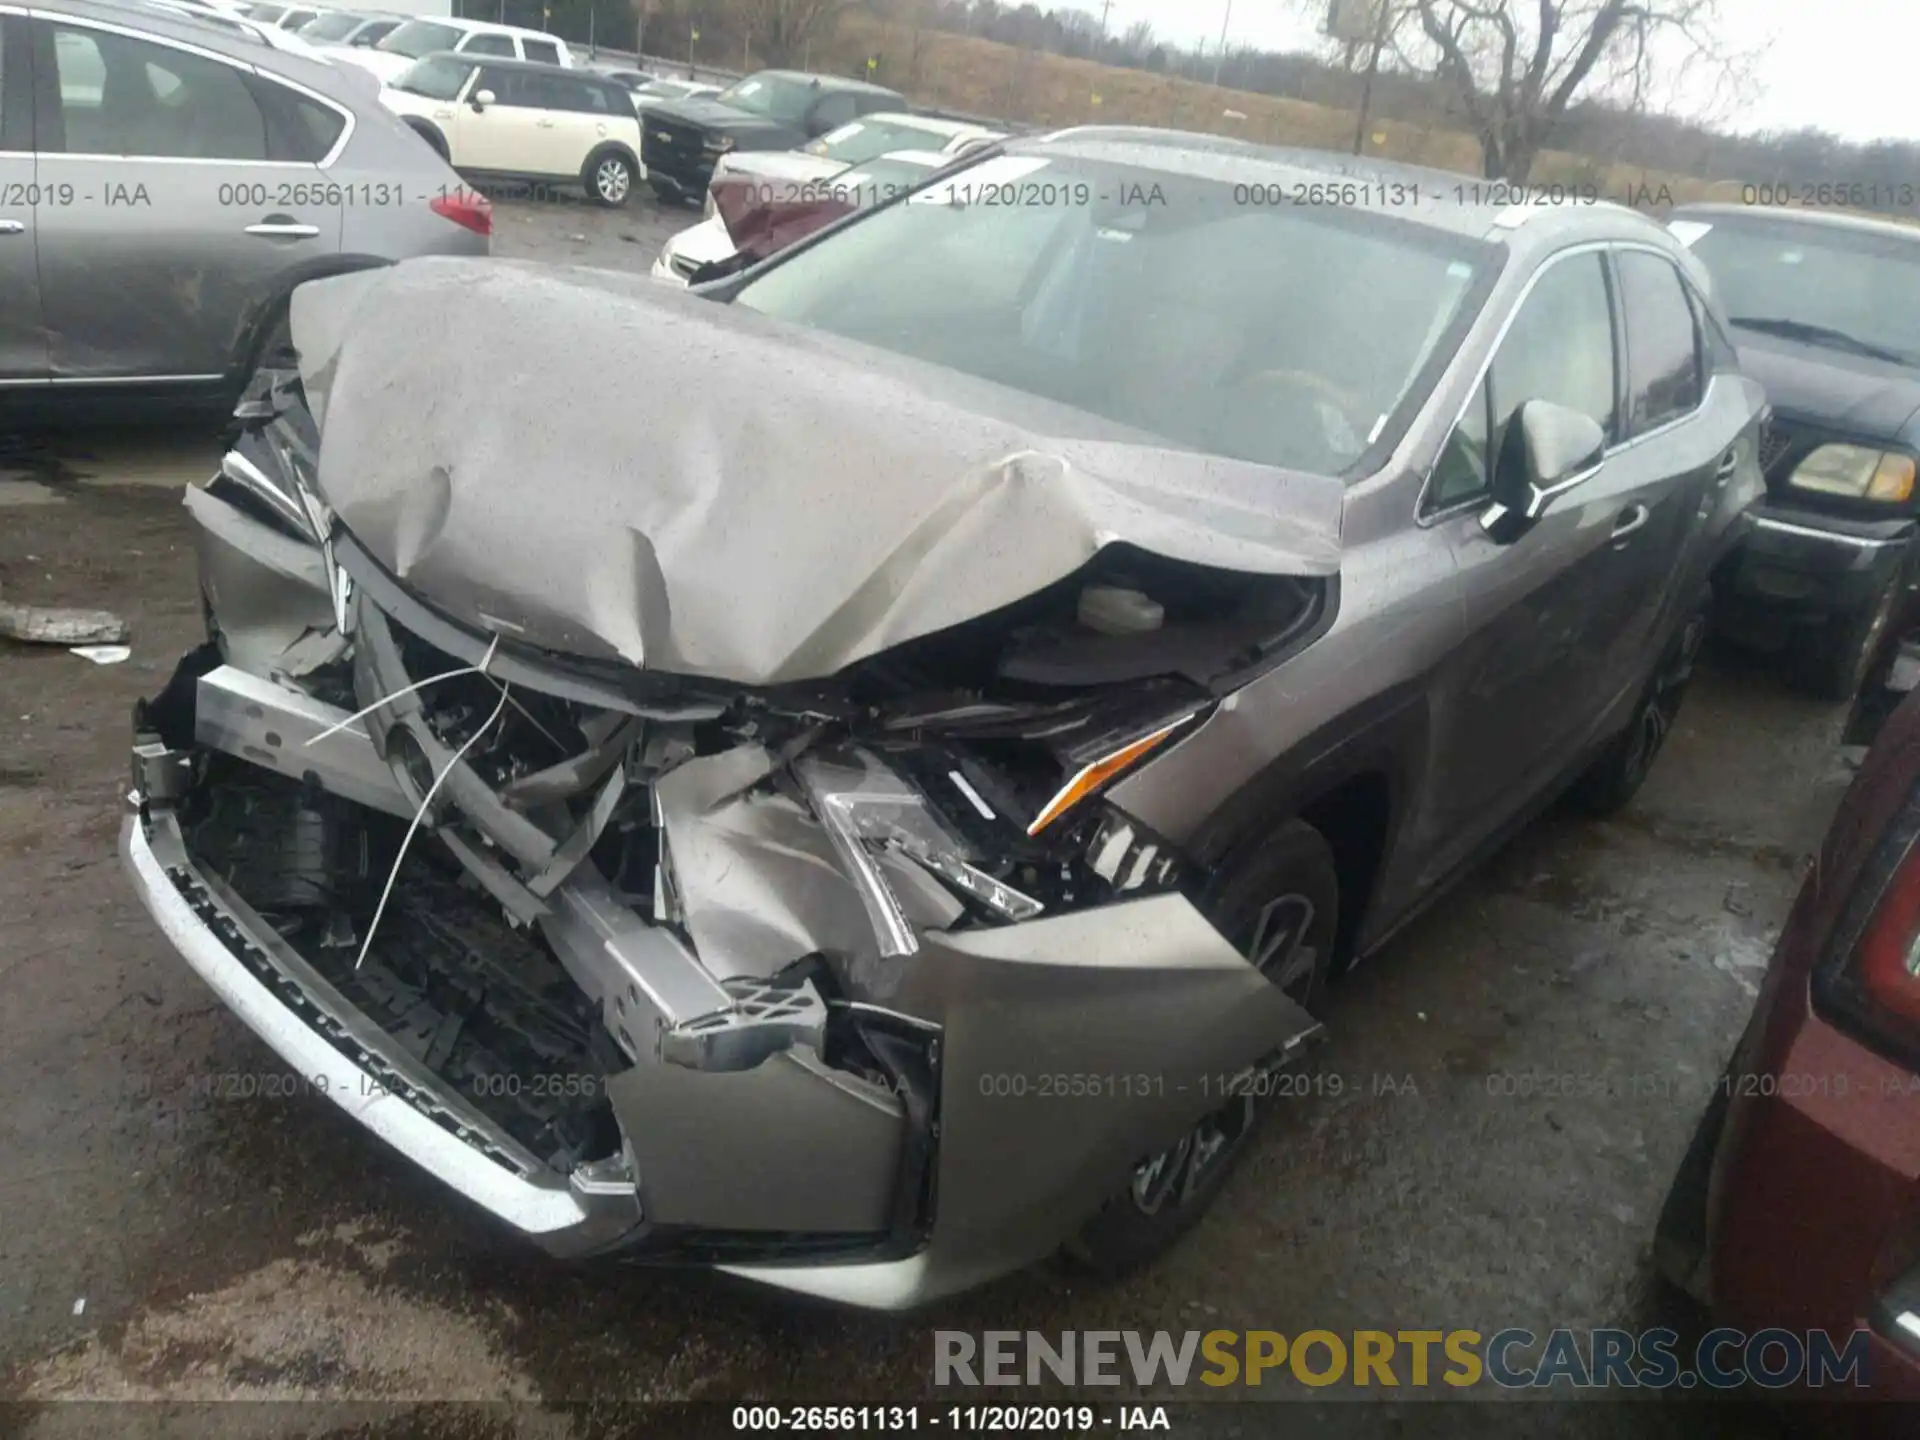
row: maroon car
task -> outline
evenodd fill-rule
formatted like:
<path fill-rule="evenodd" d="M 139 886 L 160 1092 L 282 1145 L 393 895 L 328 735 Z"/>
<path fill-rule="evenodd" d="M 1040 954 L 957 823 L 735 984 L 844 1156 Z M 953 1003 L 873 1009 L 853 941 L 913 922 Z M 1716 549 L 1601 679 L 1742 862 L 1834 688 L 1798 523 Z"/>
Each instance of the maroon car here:
<path fill-rule="evenodd" d="M 853 167 L 829 178 L 802 182 L 774 181 L 750 174 L 721 175 L 709 187 L 713 206 L 737 249 L 727 258 L 688 269 L 676 263 L 675 271 L 693 285 L 742 271 L 852 213 L 899 198 L 924 183 L 957 157 L 933 151 L 895 151 Z"/>
<path fill-rule="evenodd" d="M 1867 1379 L 1874 1396 L 1920 1400 L 1920 698 L 1916 696 L 1892 714 L 1850 789 L 1791 913 L 1749 1023 L 1676 1176 L 1660 1220 L 1655 1255 L 1662 1273 L 1709 1306 L 1717 1324 L 1751 1332 L 1770 1327 L 1826 1331 L 1837 1340 L 1862 1326 L 1872 1331 Z"/>

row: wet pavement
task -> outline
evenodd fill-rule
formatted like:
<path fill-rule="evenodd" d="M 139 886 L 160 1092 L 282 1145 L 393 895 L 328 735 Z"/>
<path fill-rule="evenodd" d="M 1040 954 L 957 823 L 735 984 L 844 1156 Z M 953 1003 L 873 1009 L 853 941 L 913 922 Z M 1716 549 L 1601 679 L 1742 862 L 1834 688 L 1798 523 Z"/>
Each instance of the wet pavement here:
<path fill-rule="evenodd" d="M 394 1422 L 355 1401 L 902 1400 L 931 1396 L 932 1329 L 1462 1329 L 1645 1326 L 1672 1315 L 1647 1265 L 1651 1225 L 1710 1083 L 1738 1033 L 1804 865 L 1849 777 L 1836 746 L 1841 712 L 1794 698 L 1761 668 L 1712 656 L 1642 798 L 1610 824 L 1554 813 L 1528 830 L 1331 997 L 1328 1040 L 1276 1111 L 1207 1223 L 1149 1274 L 1108 1286 L 1048 1265 L 920 1315 L 890 1319 L 821 1309 L 704 1274 L 558 1266 L 521 1244 L 311 1095 L 222 1099 L 222 1076 L 281 1075 L 282 1067 L 161 942 L 119 873 L 112 849 L 126 787 L 127 712 L 199 637 L 198 599 L 177 484 L 212 461 L 207 438 L 165 434 L 69 437 L 41 456 L 0 453 L 0 594 L 13 601 L 115 608 L 133 624 L 132 660 L 102 668 L 62 651 L 0 645 L 0 1052 L 8 1102 L 0 1119 L 0 1396 L 30 1399 L 238 1398 L 321 1402 L 246 1411 L 234 1433 L 314 1434 Z M 497 253 L 645 269 L 667 232 L 698 217 L 502 202 Z M 1592 1409 L 1582 1434 L 1735 1433 L 1696 1411 Z M 30 1434 L 82 1433 L 102 1412 L 57 1406 L 15 1415 Z M 157 1425 L 155 1408 L 111 1411 L 121 1433 Z M 597 1434 L 577 1412 L 538 1433 Z"/>

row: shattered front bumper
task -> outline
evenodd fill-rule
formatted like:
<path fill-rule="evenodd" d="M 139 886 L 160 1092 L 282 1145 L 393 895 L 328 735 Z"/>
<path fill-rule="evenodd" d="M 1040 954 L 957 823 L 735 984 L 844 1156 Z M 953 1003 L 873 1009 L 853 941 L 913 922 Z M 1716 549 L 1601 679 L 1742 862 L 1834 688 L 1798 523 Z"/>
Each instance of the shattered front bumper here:
<path fill-rule="evenodd" d="M 396 592 L 360 584 L 349 653 L 364 717 L 324 699 L 288 665 L 326 624 L 338 578 L 280 562 L 269 585 L 249 568 L 276 551 L 259 522 L 203 495 L 194 505 L 221 649 L 190 656 L 174 680 L 171 734 L 140 733 L 122 853 L 142 900 L 181 955 L 296 1072 L 402 1153 L 554 1253 L 705 1263 L 784 1288 L 874 1308 L 906 1308 L 1042 1258 L 1130 1180 L 1135 1167 L 1222 1104 L 1224 1087 L 1250 1066 L 1276 1063 L 1318 1026 L 1252 969 L 1182 894 L 1169 892 L 1002 925 L 916 924 L 912 954 L 882 955 L 856 880 L 804 804 L 742 783 L 773 763 L 752 747 L 687 760 L 651 788 L 662 854 L 660 923 L 569 841 L 534 827 L 433 731 L 418 702 L 392 685 L 396 636 L 421 636 L 454 661 L 479 662 L 494 642 Z M 427 946 L 446 920 L 464 940 L 425 979 L 404 979 L 413 958 L 370 940 L 369 968 L 289 927 L 220 854 L 195 851 L 209 803 L 258 791 L 257 836 L 303 855 L 333 853 L 295 833 L 316 808 L 370 827 L 421 827 L 389 885 L 415 944 Z M 553 964 L 595 1033 L 568 1052 L 569 1083 L 590 1078 L 608 1138 L 598 1147 L 537 1140 L 497 1099 L 535 1085 L 545 1051 L 500 1046 L 454 1066 L 463 1031 L 485 1026 L 513 957 Z M 532 695 L 581 685 L 526 654 L 502 657 L 497 673 Z M 835 956 L 840 983 L 796 978 L 795 965 Z M 436 888 L 407 892 L 428 865 Z"/>
<path fill-rule="evenodd" d="M 300 1076 L 305 1088 L 322 1093 L 368 1129 L 472 1201 L 561 1255 L 604 1249 L 641 1221 L 632 1188 L 597 1185 L 591 1175 L 558 1176 L 437 1079 L 333 990 L 236 894 L 194 864 L 171 810 L 143 805 L 123 822 L 120 850 L 136 890 L 164 936 L 224 1002 Z"/>

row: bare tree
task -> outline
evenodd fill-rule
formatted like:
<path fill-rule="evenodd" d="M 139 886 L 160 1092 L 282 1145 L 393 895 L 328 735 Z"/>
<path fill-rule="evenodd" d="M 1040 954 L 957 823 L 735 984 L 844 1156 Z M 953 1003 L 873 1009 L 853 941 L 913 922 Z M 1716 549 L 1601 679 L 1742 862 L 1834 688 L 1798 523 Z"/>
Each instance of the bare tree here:
<path fill-rule="evenodd" d="M 1702 62 L 1720 69 L 1722 81 L 1738 80 L 1738 59 L 1719 46 L 1716 35 L 1720 0 L 1410 0 L 1408 22 L 1396 51 L 1437 80 L 1463 114 L 1482 147 L 1483 173 L 1489 178 L 1524 181 L 1571 104 L 1591 92 L 1609 92 L 1632 108 L 1642 108 L 1656 83 L 1669 93 Z"/>
<path fill-rule="evenodd" d="M 855 0 L 726 0 L 723 9 L 729 28 L 751 44 L 752 52 L 771 65 L 791 64 L 811 42 L 830 36 L 840 16 Z"/>

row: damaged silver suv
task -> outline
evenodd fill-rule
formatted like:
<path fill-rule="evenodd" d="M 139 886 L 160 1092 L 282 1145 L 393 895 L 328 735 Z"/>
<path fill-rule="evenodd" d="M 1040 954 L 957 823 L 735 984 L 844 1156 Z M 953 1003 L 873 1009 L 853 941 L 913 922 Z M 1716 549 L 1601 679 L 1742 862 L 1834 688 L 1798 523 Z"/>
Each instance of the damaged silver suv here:
<path fill-rule="evenodd" d="M 907 1307 L 1066 1249 L 1109 1271 L 1149 1260 L 1193 1222 L 1247 1146 L 1266 1079 L 1300 1053 L 1321 988 L 1564 789 L 1604 811 L 1630 799 L 1671 726 L 1699 639 L 1707 579 L 1755 495 L 1759 388 L 1740 376 L 1697 265 L 1655 222 L 1609 206 L 1498 211 L 1460 204 L 1447 178 L 1162 133 L 1097 128 L 1007 145 L 702 293 L 609 272 L 438 259 L 304 285 L 291 305 L 299 369 L 258 376 L 219 474 L 191 492 L 210 636 L 137 716 L 126 864 L 164 934 L 249 1026 L 374 1133 L 555 1253 L 709 1264 L 793 1290 L 874 1307 Z"/>

